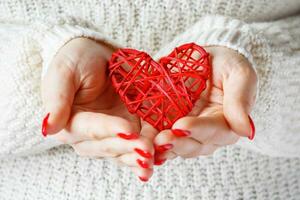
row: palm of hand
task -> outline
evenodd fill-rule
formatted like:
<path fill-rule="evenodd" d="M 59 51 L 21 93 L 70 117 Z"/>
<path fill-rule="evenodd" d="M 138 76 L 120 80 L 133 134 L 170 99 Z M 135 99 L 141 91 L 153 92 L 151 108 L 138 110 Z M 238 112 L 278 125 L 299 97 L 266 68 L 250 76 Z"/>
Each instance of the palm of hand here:
<path fill-rule="evenodd" d="M 137 129 L 140 127 L 138 118 L 134 115 L 130 114 L 114 90 L 107 75 L 107 61 L 112 53 L 112 49 L 98 44 L 91 40 L 83 38 L 80 38 L 68 43 L 63 47 L 61 49 L 53 61 L 43 81 L 42 88 L 42 95 L 46 109 L 50 111 L 53 110 L 52 115 L 57 114 L 57 120 L 53 117 L 49 120 L 48 133 L 55 133 L 62 129 L 66 122 L 71 120 L 73 116 L 81 112 L 88 112 L 101 113 L 109 115 L 121 117 L 130 121 Z M 55 107 L 64 107 L 64 110 L 60 113 L 55 113 Z M 61 105 L 56 105 L 58 101 Z M 53 125 L 51 128 L 51 119 Z"/>
<path fill-rule="evenodd" d="M 211 154 L 218 148 L 222 146 L 235 143 L 240 136 L 251 136 L 254 131 L 248 116 L 254 103 L 256 91 L 256 74 L 248 61 L 243 56 L 232 50 L 224 47 L 206 47 L 205 49 L 210 55 L 212 69 L 211 78 L 208 83 L 208 88 L 204 91 L 192 110 L 187 116 L 176 121 L 171 130 L 164 130 L 157 135 L 154 141 L 155 145 L 159 151 L 157 152 L 156 159 L 159 162 L 166 159 L 171 159 L 180 156 L 186 158 L 194 157 Z M 169 151 L 164 150 L 164 145 L 170 145 L 174 147 Z M 185 134 L 190 137 L 181 137 Z"/>
<path fill-rule="evenodd" d="M 82 155 L 98 154 L 91 150 L 73 145 L 86 140 L 103 140 L 115 137 L 116 133 L 121 130 L 120 124 L 128 123 L 122 127 L 127 133 L 138 132 L 143 136 L 135 144 L 149 152 L 154 153 L 152 141 L 156 147 L 169 143 L 175 144 L 172 152 L 164 152 L 155 157 L 161 160 L 179 155 L 183 157 L 193 157 L 204 154 L 202 144 L 210 144 L 208 149 L 216 149 L 216 147 L 236 142 L 238 137 L 233 132 L 243 135 L 248 131 L 245 116 L 249 113 L 255 99 L 256 77 L 250 65 L 245 58 L 234 51 L 223 47 L 205 47 L 211 56 L 212 66 L 212 76 L 207 88 L 203 93 L 188 116 L 180 119 L 173 125 L 172 129 L 182 129 L 191 131 L 193 136 L 184 140 L 173 136 L 171 130 L 165 130 L 160 133 L 150 125 L 129 112 L 114 90 L 107 75 L 107 62 L 113 50 L 104 45 L 100 45 L 91 40 L 81 38 L 64 46 L 54 60 L 43 81 L 42 88 L 42 94 L 46 109 L 54 115 L 50 116 L 48 129 L 51 135 L 58 132 L 55 136 L 64 143 L 71 144 L 75 150 L 80 149 Z M 127 149 L 122 149 L 119 141 L 119 147 L 105 147 L 108 152 L 104 157 L 114 157 L 119 156 L 119 160 L 132 168 L 134 172 L 145 179 L 151 177 L 152 169 L 137 169 L 132 160 L 125 156 L 121 157 L 123 151 L 129 155 L 131 151 L 126 143 L 122 143 Z M 115 139 L 105 143 L 107 145 L 114 143 Z M 247 92 L 242 90 L 249 84 Z M 151 166 L 151 162 L 146 160 L 147 166 Z"/>
<path fill-rule="evenodd" d="M 133 171 L 137 175 L 143 180 L 147 180 L 152 174 L 152 156 L 154 152 L 152 143 L 145 137 L 141 137 L 137 138 L 137 134 L 140 130 L 140 123 L 139 118 L 129 113 L 126 107 L 115 92 L 107 76 L 107 61 L 113 50 L 88 39 L 75 39 L 63 47 L 56 56 L 43 80 L 42 87 L 42 95 L 46 110 L 50 113 L 49 118 L 45 117 L 47 127 L 42 130 L 47 130 L 48 134 L 65 144 L 71 145 L 77 154 L 83 156 L 108 158 L 112 158 L 118 162 L 129 166 Z"/>
<path fill-rule="evenodd" d="M 106 66 L 102 64 L 105 61 L 99 60 L 94 61 L 82 66 L 77 66 L 80 68 L 88 67 L 87 74 L 83 74 L 82 81 L 81 85 L 74 98 L 72 109 L 72 113 L 83 112 L 88 112 L 101 113 L 109 115 L 116 116 L 120 117 L 132 122 L 132 125 L 136 126 L 137 129 L 140 126 L 138 117 L 129 113 L 126 107 L 123 103 L 120 98 L 116 93 L 109 80 L 107 76 L 103 76 L 100 74 L 107 74 L 103 72 Z M 101 58 L 100 54 L 98 58 Z"/>

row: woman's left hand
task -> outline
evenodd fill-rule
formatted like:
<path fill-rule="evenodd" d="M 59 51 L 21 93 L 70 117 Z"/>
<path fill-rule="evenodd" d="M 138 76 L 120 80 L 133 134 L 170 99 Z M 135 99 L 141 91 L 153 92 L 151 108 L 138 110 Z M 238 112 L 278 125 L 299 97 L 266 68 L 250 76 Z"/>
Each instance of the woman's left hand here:
<path fill-rule="evenodd" d="M 156 151 L 155 156 L 155 164 L 160 165 L 168 159 L 172 159 L 178 156 L 185 158 L 189 158 L 212 154 L 219 147 L 236 143 L 240 136 L 247 137 L 251 140 L 254 138 L 255 130 L 253 122 L 249 115 L 250 111 L 254 104 L 256 95 L 257 77 L 253 68 L 246 58 L 237 52 L 228 48 L 219 46 L 204 47 L 210 55 L 212 70 L 211 79 L 206 90 L 201 96 L 188 116 L 182 118 L 176 121 L 170 130 L 164 130 L 155 137 L 154 142 Z"/>

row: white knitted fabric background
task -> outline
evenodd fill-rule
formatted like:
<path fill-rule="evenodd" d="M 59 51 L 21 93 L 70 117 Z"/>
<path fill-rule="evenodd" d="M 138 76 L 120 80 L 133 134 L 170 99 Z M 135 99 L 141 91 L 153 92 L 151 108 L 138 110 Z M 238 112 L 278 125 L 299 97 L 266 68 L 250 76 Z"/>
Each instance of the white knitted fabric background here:
<path fill-rule="evenodd" d="M 214 199 L 300 199 L 300 67 L 300 0 L 275 0 L 271 2 L 255 0 L 174 1 L 170 0 L 155 1 L 131 0 L 118 1 L 114 0 L 101 1 L 91 0 L 85 1 L 7 0 L 0 3 L 0 200 L 14 199 L 107 199 L 111 200 L 154 199 L 203 199 L 207 200 Z M 248 58 L 255 68 L 259 78 L 259 93 L 256 106 L 252 113 L 258 133 L 253 143 L 246 139 L 241 139 L 238 144 L 220 149 L 212 156 L 186 160 L 178 159 L 168 162 L 164 165 L 155 169 L 154 175 L 148 184 L 142 183 L 126 168 L 120 168 L 109 161 L 90 159 L 77 156 L 69 146 L 61 146 L 50 138 L 44 139 L 40 132 L 41 121 L 44 113 L 40 97 L 40 88 L 41 74 L 47 70 L 48 64 L 61 46 L 75 37 L 88 37 L 100 40 L 105 40 L 110 43 L 145 50 L 156 58 L 164 55 L 177 45 L 187 42 L 194 42 L 204 45 L 222 45 L 236 50 Z"/>
<path fill-rule="evenodd" d="M 107 161 L 89 159 L 80 157 L 74 154 L 72 148 L 66 147 L 64 148 L 56 148 L 46 153 L 17 159 L 8 158 L 0 161 L 0 199 L 8 200 L 23 199 L 53 199 L 58 200 L 62 199 L 79 200 L 91 199 L 104 200 L 151 200 L 155 199 L 168 200 L 180 200 L 184 199 L 203 200 L 209 200 L 213 199 L 224 200 L 252 199 L 267 200 L 281 199 L 285 200 L 298 199 L 300 194 L 299 173 L 300 159 L 272 158 L 253 153 L 236 147 L 229 147 L 217 151 L 213 157 L 187 160 L 176 159 L 156 169 L 154 175 L 148 183 L 144 184 L 127 168 L 120 168 Z"/>

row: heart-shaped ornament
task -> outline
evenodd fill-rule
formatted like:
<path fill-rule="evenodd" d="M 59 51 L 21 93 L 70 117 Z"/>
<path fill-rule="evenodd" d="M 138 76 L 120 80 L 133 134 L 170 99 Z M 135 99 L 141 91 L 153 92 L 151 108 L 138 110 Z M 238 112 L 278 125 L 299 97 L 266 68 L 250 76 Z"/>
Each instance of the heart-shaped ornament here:
<path fill-rule="evenodd" d="M 175 121 L 182 117 L 187 115 L 192 109 L 194 104 L 206 87 L 206 82 L 210 76 L 209 54 L 200 46 L 193 43 L 189 43 L 176 48 L 167 56 L 163 57 L 157 62 L 152 59 L 147 53 L 132 49 L 119 49 L 113 54 L 109 63 L 109 70 L 112 83 L 116 91 L 120 96 L 121 100 L 125 103 L 130 113 L 134 113 L 160 131 L 166 129 L 171 128 Z"/>

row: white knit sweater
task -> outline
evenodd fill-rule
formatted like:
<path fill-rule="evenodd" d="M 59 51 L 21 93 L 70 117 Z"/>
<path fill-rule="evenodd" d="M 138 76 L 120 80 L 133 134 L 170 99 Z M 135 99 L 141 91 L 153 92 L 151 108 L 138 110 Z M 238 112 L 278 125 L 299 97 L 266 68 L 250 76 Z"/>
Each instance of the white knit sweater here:
<path fill-rule="evenodd" d="M 134 1 L 126 0 L 121 1 L 71 0 L 56 2 L 42 0 L 34 1 L 9 0 L 0 2 L 0 158 L 0 199 L 129 199 L 283 199 L 300 199 L 300 14 L 300 0 L 275 0 L 271 2 L 256 0 L 173 1 L 169 0 Z M 177 159 L 155 169 L 154 176 L 149 183 L 143 184 L 126 168 L 120 168 L 108 161 L 84 158 L 76 155 L 70 147 L 61 145 L 50 137 L 44 139 L 40 132 L 41 121 L 44 113 L 41 102 L 40 93 L 41 74 L 45 73 L 52 58 L 65 43 L 76 37 L 88 37 L 97 40 L 103 40 L 117 46 L 135 48 L 146 51 L 156 58 L 165 55 L 178 45 L 189 42 L 193 42 L 203 45 L 222 45 L 236 50 L 248 58 L 255 68 L 259 78 L 259 93 L 252 116 L 256 125 L 257 133 L 254 142 L 243 138 L 236 145 L 220 149 L 212 156 L 185 160 Z"/>

